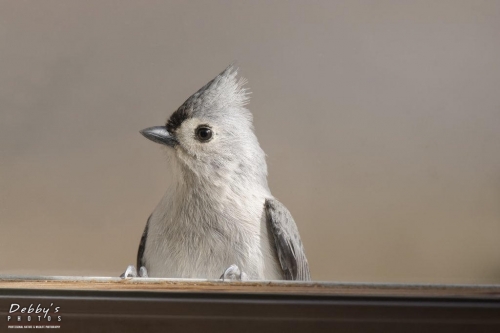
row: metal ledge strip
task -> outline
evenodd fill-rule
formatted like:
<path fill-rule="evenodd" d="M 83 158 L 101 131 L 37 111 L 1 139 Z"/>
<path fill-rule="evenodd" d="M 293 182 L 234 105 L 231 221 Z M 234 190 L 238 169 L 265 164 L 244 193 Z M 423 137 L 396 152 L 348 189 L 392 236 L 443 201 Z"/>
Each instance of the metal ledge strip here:
<path fill-rule="evenodd" d="M 132 278 L 122 279 L 118 277 L 86 277 L 52 276 L 48 277 L 40 276 L 14 276 L 0 275 L 0 289 L 43 289 L 66 290 L 100 290 L 165 292 L 169 291 L 186 292 L 216 292 L 249 293 L 296 294 L 321 295 L 346 295 L 369 296 L 405 296 L 428 297 L 474 297 L 500 299 L 500 285 L 444 285 L 422 284 L 358 283 L 281 281 L 263 281 L 225 282 L 218 280 L 184 279 L 149 278 Z"/>

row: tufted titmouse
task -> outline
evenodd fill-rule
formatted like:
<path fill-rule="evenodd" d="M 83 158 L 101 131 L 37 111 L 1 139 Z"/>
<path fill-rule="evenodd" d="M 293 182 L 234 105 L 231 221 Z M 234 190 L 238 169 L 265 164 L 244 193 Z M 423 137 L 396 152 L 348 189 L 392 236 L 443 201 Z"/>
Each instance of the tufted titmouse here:
<path fill-rule="evenodd" d="M 247 81 L 237 77 L 237 69 L 230 66 L 186 100 L 170 117 L 165 126 L 152 127 L 140 131 L 145 137 L 166 147 L 173 182 L 149 218 L 142 236 L 137 258 L 138 273 L 134 266 L 129 266 L 122 277 L 147 276 L 151 277 L 225 279 L 235 280 L 310 280 L 309 267 L 295 222 L 286 207 L 271 195 L 267 182 L 267 167 L 264 154 L 254 133 L 251 113 L 244 107 L 248 101 L 248 92 L 243 86 Z"/>

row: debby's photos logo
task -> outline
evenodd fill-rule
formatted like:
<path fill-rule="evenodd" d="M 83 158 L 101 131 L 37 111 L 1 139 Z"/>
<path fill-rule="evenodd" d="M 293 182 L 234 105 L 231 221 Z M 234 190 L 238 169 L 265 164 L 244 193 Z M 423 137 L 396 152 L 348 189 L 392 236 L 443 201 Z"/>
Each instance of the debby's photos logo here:
<path fill-rule="evenodd" d="M 8 328 L 30 328 L 34 329 L 39 328 L 60 328 L 60 324 L 62 320 L 62 317 L 60 313 L 60 306 L 56 306 L 52 302 L 48 307 L 41 304 L 30 303 L 28 307 L 17 303 L 11 303 L 7 316 Z"/>

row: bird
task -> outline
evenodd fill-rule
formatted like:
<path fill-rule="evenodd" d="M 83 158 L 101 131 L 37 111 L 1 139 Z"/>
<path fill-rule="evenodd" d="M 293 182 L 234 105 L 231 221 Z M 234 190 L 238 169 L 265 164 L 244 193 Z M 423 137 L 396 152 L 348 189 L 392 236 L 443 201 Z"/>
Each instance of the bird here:
<path fill-rule="evenodd" d="M 232 64 L 186 100 L 183 104 L 170 115 L 165 125 L 146 128 L 140 132 L 146 138 L 165 147 L 172 182 L 148 219 L 140 241 L 137 257 L 137 268 L 130 264 L 121 278 L 136 277 L 180 278 L 239 281 L 254 280 L 296 280 L 307 281 L 311 279 L 309 265 L 296 223 L 288 209 L 271 194 L 267 180 L 267 166 L 264 153 L 254 132 L 253 116 L 246 106 L 249 100 L 249 90 L 245 86 L 248 81 L 238 75 L 238 68 Z"/>

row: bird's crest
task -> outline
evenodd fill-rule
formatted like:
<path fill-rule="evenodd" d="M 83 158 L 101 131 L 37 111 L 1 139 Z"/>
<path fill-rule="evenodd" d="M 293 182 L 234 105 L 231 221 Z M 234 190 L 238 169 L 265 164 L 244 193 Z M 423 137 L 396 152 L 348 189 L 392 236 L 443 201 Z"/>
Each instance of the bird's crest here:
<path fill-rule="evenodd" d="M 167 123 L 168 130 L 172 131 L 179 127 L 182 122 L 186 119 L 198 115 L 208 115 L 222 111 L 231 108 L 236 108 L 241 107 L 247 104 L 249 99 L 249 93 L 248 89 L 243 87 L 247 81 L 241 77 L 237 78 L 238 70 L 234 65 L 230 65 L 222 72 L 186 100 L 171 116 Z"/>

